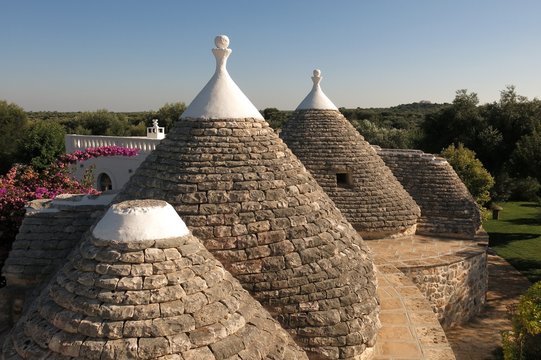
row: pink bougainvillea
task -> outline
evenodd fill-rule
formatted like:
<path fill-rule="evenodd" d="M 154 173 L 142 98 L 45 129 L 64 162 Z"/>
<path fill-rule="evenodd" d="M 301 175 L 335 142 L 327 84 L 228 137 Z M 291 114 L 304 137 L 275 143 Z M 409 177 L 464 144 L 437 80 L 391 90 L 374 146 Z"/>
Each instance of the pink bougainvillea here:
<path fill-rule="evenodd" d="M 133 156 L 138 155 L 139 149 L 133 148 L 127 148 L 116 146 L 103 146 L 105 147 L 89 148 L 83 151 L 78 150 L 68 154 L 62 155 L 59 160 L 60 162 L 73 164 L 78 161 L 82 161 L 97 157 L 108 156 Z"/>
<path fill-rule="evenodd" d="M 25 212 L 24 208 L 26 203 L 35 199 L 52 199 L 61 194 L 71 193 L 96 194 L 100 193 L 89 184 L 76 180 L 71 173 L 72 168 L 71 164 L 93 158 L 105 156 L 136 156 L 140 150 L 113 146 L 105 147 L 89 148 L 83 151 L 78 151 L 60 156 L 58 160 L 42 171 L 37 171 L 30 165 L 15 164 L 5 175 L 0 176 L 0 244 L 13 241 L 20 225 Z"/>

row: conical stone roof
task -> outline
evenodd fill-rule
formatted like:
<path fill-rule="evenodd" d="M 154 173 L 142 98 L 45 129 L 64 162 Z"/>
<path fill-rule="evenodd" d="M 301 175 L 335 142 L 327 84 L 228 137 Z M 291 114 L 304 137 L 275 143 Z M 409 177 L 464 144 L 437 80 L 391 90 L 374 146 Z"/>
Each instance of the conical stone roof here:
<path fill-rule="evenodd" d="M 315 69 L 313 79 L 314 85 L 312 91 L 303 101 L 283 128 L 279 135 L 311 173 L 353 226 L 366 238 L 375 238 L 411 234 L 415 232 L 416 221 L 420 214 L 419 207 L 398 181 L 376 152 L 349 122 L 328 99 L 320 88 L 321 72 Z"/>
<path fill-rule="evenodd" d="M 172 207 L 163 201 L 147 200 L 125 202 L 113 205 L 80 246 L 25 317 L 19 321 L 4 346 L 3 354 L 5 359 L 250 359 L 307 359 L 306 355 L 294 342 L 289 335 L 239 284 L 187 229 Z"/>
<path fill-rule="evenodd" d="M 326 358 L 354 358 L 362 353 L 370 353 L 378 326 L 378 308 L 373 264 L 368 248 L 306 169 L 261 117 L 241 117 L 229 118 L 225 115 L 202 116 L 195 118 L 184 113 L 152 154 L 144 161 L 119 195 L 121 199 L 153 198 L 166 200 L 172 204 L 192 231 L 256 299 L 260 301 L 305 350 Z M 188 114 L 202 113 L 192 108 Z"/>
<path fill-rule="evenodd" d="M 462 238 L 473 239 L 481 226 L 481 218 L 478 206 L 466 187 L 449 163 L 443 158 L 417 150 L 395 149 L 383 149 L 376 147 L 378 153 L 393 173 L 422 209 L 422 215 L 418 222 L 417 233 L 420 234 Z"/>

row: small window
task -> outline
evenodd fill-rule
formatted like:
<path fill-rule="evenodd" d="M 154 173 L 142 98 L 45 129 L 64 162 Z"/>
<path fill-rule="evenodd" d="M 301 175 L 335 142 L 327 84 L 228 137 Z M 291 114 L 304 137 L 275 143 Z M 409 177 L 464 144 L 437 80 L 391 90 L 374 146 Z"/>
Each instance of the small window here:
<path fill-rule="evenodd" d="M 97 187 L 99 191 L 103 191 L 112 190 L 112 181 L 110 177 L 105 173 L 101 173 L 98 177 L 97 180 Z"/>
<path fill-rule="evenodd" d="M 352 185 L 352 177 L 350 173 L 336 173 L 336 178 L 337 186 L 342 187 L 347 187 Z"/>

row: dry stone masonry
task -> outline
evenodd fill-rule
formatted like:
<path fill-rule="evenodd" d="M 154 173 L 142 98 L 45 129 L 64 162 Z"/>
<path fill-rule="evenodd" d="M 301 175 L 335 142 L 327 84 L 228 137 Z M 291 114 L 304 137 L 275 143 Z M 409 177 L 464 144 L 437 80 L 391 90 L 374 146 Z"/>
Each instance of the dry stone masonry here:
<path fill-rule="evenodd" d="M 307 359 L 306 355 L 294 342 L 289 335 L 240 285 L 185 227 L 173 208 L 163 201 L 148 200 L 127 202 L 114 205 L 86 237 L 75 254 L 56 276 L 37 300 L 32 308 L 17 324 L 5 344 L 3 351 L 4 359 L 170 359 L 186 360 L 253 359 Z M 140 232 L 141 224 L 148 226 L 152 231 Z M 163 218 L 169 219 L 166 225 Z"/>
<path fill-rule="evenodd" d="M 54 200 L 35 200 L 28 205 L 23 221 L 8 257 L 2 270 L 2 275 L 6 277 L 7 286 L 0 290 L 0 301 L 5 302 L 4 310 L 0 316 L 0 320 L 5 323 L 11 323 L 12 318 L 17 318 L 26 306 L 39 292 L 41 288 L 47 281 L 66 261 L 68 255 L 80 240 L 83 234 L 103 214 L 114 195 L 89 196 L 85 195 L 60 195 Z"/>
<path fill-rule="evenodd" d="M 463 324 L 481 312 L 485 304 L 488 285 L 487 256 L 486 249 L 480 247 L 475 249 L 474 245 L 469 249 L 453 254 L 448 254 L 439 258 L 437 263 L 435 259 L 411 261 L 412 265 L 405 261 L 405 265 L 398 268 L 413 281 L 429 301 L 432 307 L 444 329 L 457 325 Z"/>
<path fill-rule="evenodd" d="M 448 162 L 431 154 L 426 154 L 419 150 L 409 150 L 383 149 L 376 147 L 378 153 L 397 178 L 421 208 L 421 216 L 417 225 L 417 233 L 422 234 L 473 239 L 480 227 L 480 215 L 477 205 L 465 186 Z"/>
<path fill-rule="evenodd" d="M 365 238 L 378 238 L 411 234 L 415 233 L 415 226 L 420 213 L 419 207 L 398 181 L 376 152 L 321 91 L 318 83 L 321 79 L 319 70 L 314 70 L 314 89 L 303 101 L 283 128 L 280 136 L 292 151 L 298 157 L 353 226 Z"/>
<path fill-rule="evenodd" d="M 379 323 L 374 269 L 368 248 L 317 183 L 258 113 L 250 117 L 251 110 L 240 106 L 232 109 L 230 104 L 243 104 L 237 92 L 227 90 L 233 86 L 225 68 L 225 61 L 231 50 L 224 47 L 225 40 L 219 37 L 214 53 L 217 58 L 216 73 L 179 120 L 174 125 L 168 135 L 139 168 L 120 194 L 118 199 L 163 199 L 171 203 L 192 231 L 257 300 L 286 328 L 313 359 L 362 359 L 370 357 Z"/>

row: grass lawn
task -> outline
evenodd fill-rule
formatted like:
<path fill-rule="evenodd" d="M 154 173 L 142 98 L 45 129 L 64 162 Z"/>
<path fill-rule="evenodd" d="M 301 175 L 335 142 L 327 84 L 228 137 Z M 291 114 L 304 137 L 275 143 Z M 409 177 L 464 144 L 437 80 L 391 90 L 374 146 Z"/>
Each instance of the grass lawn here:
<path fill-rule="evenodd" d="M 500 204 L 504 208 L 500 213 L 499 220 L 488 220 L 483 223 L 485 230 L 489 233 L 490 239 L 490 245 L 496 252 L 500 256 L 504 258 L 527 277 L 532 282 L 541 281 L 541 205 L 537 203 L 527 202 L 509 202 Z"/>

